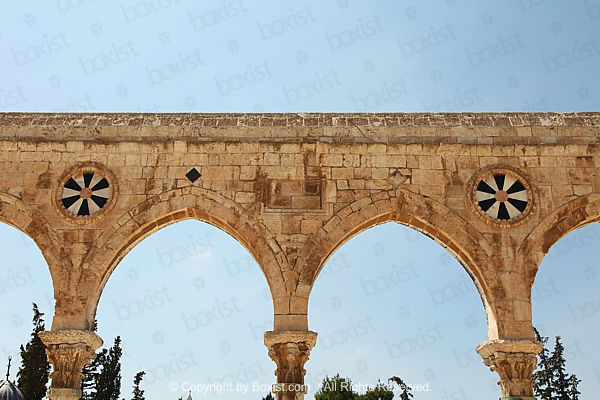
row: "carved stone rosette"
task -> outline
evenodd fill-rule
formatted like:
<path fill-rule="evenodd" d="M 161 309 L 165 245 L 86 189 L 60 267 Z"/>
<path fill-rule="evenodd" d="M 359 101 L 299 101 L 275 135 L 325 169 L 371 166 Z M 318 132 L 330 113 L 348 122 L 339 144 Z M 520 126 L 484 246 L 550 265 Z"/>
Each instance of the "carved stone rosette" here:
<path fill-rule="evenodd" d="M 91 359 L 95 357 L 95 350 L 102 346 L 103 343 L 100 337 L 91 331 L 69 330 L 64 330 L 60 331 L 44 331 L 37 333 L 42 341 L 47 347 L 46 351 L 54 371 L 50 374 L 51 382 L 50 388 L 47 393 L 47 398 L 51 400 L 76 400 L 80 399 L 82 394 L 80 389 L 81 379 L 84 377 L 81 371 L 84 366 L 89 364 Z"/>
<path fill-rule="evenodd" d="M 309 357 L 311 349 L 314 347 L 317 337 L 317 333 L 309 331 L 278 331 L 274 332 L 266 332 L 264 338 L 264 342 L 269 351 L 270 358 L 276 363 L 277 367 L 275 374 L 277 378 L 277 384 L 273 386 L 273 391 L 279 400 L 303 400 L 307 389 L 304 384 L 304 377 L 306 373 L 304 366 Z"/>
<path fill-rule="evenodd" d="M 508 339 L 504 340 L 493 340 L 485 342 L 479 345 L 476 350 L 481 356 L 485 365 L 489 366 L 491 370 L 497 372 L 501 378 L 498 382 L 502 391 L 502 399 L 511 400 L 535 400 L 533 389 L 533 384 L 532 375 L 536 367 L 537 360 L 536 356 L 542 350 L 542 344 L 537 341 L 525 339 L 520 340 L 514 339 Z"/>

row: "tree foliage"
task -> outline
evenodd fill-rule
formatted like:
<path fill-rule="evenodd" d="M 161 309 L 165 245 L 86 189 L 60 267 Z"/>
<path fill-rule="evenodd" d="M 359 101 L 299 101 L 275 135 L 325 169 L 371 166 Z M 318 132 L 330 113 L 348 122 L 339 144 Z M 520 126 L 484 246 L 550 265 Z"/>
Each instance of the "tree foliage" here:
<path fill-rule="evenodd" d="M 387 385 L 379 381 L 373 386 L 368 388 L 364 394 L 359 394 L 355 392 L 352 385 L 352 381 L 348 378 L 343 378 L 338 374 L 330 378 L 326 376 L 323 381 L 320 388 L 315 395 L 315 400 L 392 400 L 394 397 L 394 391 L 391 385 Z M 400 399 L 405 400 L 410 400 L 413 396 L 410 392 L 411 388 L 406 385 L 402 379 L 395 376 L 387 380 L 397 384 L 402 391 L 400 394 Z"/>
<path fill-rule="evenodd" d="M 135 375 L 134 380 L 133 392 L 133 396 L 132 400 L 145 400 L 144 394 L 144 390 L 141 390 L 139 386 L 142 380 L 145 373 L 144 371 L 140 371 Z"/>
<path fill-rule="evenodd" d="M 99 358 L 98 360 L 98 353 L 95 358 L 90 361 L 90 364 L 84 366 L 82 370 L 84 377 L 81 381 L 81 386 L 82 396 L 81 400 L 92 400 L 92 392 L 94 391 L 95 385 L 100 367 Z M 97 330 L 97 321 L 95 320 L 92 328 L 95 333 Z"/>
<path fill-rule="evenodd" d="M 121 368 L 120 359 L 122 355 L 121 342 L 120 336 L 117 336 L 113 346 L 109 349 L 103 349 L 90 364 L 89 379 L 90 384 L 89 393 L 87 399 L 92 400 L 119 400 L 121 388 Z"/>
<path fill-rule="evenodd" d="M 32 302 L 33 308 L 33 329 L 30 341 L 24 346 L 20 345 L 21 366 L 17 374 L 18 381 L 17 385 L 24 397 L 29 400 L 42 400 L 46 394 L 46 387 L 49 379 L 50 365 L 46 352 L 46 347 L 38 336 L 38 332 L 45 330 L 45 324 L 42 318 L 44 314 L 40 312 L 36 304 Z"/>
<path fill-rule="evenodd" d="M 378 381 L 377 385 L 373 388 L 368 389 L 365 394 L 356 396 L 356 400 L 392 400 L 394 397 L 394 392 L 385 384 Z"/>
<path fill-rule="evenodd" d="M 267 395 L 262 398 L 262 400 L 276 400 L 272 393 L 270 391 Z"/>
<path fill-rule="evenodd" d="M 413 394 L 411 392 L 411 388 L 400 378 L 396 376 L 391 377 L 387 380 L 391 381 L 397 384 L 402 391 L 398 397 L 402 400 L 409 400 L 413 398 Z"/>
<path fill-rule="evenodd" d="M 533 375 L 535 395 L 541 400 L 578 400 L 579 396 L 578 385 L 581 381 L 574 374 L 568 375 L 565 370 L 564 347 L 560 340 L 560 336 L 555 336 L 554 350 L 551 352 L 546 346 L 549 338 L 541 336 L 535 327 L 535 331 L 536 339 L 543 343 L 543 348 L 538 357 L 538 368 Z"/>
<path fill-rule="evenodd" d="M 315 400 L 355 400 L 356 395 L 352 389 L 352 381 L 348 378 L 343 378 L 338 374 L 330 378 L 326 375 L 319 389 L 314 396 Z"/>

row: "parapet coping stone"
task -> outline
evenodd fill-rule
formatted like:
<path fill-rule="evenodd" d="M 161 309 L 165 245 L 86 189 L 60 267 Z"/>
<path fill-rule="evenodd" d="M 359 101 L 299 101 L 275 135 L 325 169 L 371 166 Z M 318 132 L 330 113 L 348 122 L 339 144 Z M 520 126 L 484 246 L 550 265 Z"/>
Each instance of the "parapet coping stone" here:
<path fill-rule="evenodd" d="M 564 113 L 313 113 L 251 114 L 221 113 L 217 114 L 183 113 L 11 113 L 0 113 L 0 126 L 63 126 L 86 127 L 113 126 L 214 127 L 352 127 L 360 126 L 383 127 L 522 127 L 539 126 L 543 127 L 560 126 L 600 127 L 600 112 Z"/>

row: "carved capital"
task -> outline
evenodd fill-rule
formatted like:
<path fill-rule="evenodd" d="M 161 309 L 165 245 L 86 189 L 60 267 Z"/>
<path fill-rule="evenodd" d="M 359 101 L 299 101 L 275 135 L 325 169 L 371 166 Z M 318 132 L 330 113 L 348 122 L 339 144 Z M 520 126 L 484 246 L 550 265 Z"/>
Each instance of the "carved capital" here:
<path fill-rule="evenodd" d="M 266 332 L 264 338 L 264 342 L 269 351 L 270 358 L 276 363 L 277 367 L 275 374 L 277 378 L 277 384 L 275 393 L 279 400 L 298 400 L 303 399 L 306 392 L 304 385 L 304 377 L 306 373 L 304 366 L 309 357 L 311 349 L 314 347 L 317 337 L 317 333 L 308 331 L 278 331 L 274 332 Z"/>
<path fill-rule="evenodd" d="M 51 384 L 48 394 L 48 398 L 57 400 L 60 399 L 75 399 L 81 396 L 80 388 L 81 380 L 84 376 L 81 372 L 83 367 L 89 364 L 91 359 L 95 357 L 95 350 L 99 348 L 103 343 L 99 336 L 90 331 L 66 330 L 62 331 L 44 331 L 37 333 L 42 341 L 47 347 L 46 351 L 54 371 L 50 374 Z"/>
<path fill-rule="evenodd" d="M 500 377 L 498 383 L 501 388 L 503 398 L 524 398 L 522 399 L 534 398 L 532 375 L 536 367 L 537 360 L 536 356 L 542 350 L 542 344 L 537 341 L 525 339 L 521 340 L 505 339 L 507 340 L 494 340 L 485 342 L 479 345 L 476 350 L 481 356 L 485 365 L 489 366 L 491 370 L 497 372 Z"/>

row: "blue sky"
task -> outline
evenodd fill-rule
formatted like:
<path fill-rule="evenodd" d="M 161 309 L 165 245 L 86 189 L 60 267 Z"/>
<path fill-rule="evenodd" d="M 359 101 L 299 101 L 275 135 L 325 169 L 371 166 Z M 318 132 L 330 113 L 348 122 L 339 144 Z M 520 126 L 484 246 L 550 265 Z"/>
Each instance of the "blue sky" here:
<path fill-rule="evenodd" d="M 199 2 L 168 0 L 109 2 L 97 0 L 56 0 L 42 4 L 2 0 L 0 6 L 0 111 L 161 112 L 245 112 L 594 111 L 599 109 L 600 1 L 509 0 L 504 2 L 453 0 L 410 2 L 334 0 L 280 3 L 260 6 L 244 0 Z M 486 339 L 485 315 L 478 295 L 461 266 L 435 242 L 403 226 L 388 224 L 365 231 L 335 253 L 319 278 L 309 304 L 309 327 L 321 335 L 306 367 L 310 398 L 325 374 L 341 373 L 357 383 L 373 383 L 397 374 L 413 384 L 429 384 L 432 391 L 416 393 L 418 399 L 474 399 L 498 397 L 497 376 L 486 368 L 473 348 Z M 149 400 L 179 397 L 184 383 L 230 382 L 272 384 L 274 367 L 261 340 L 272 321 L 272 310 L 264 277 L 246 250 L 227 234 L 200 222 L 188 221 L 166 228 L 146 239 L 125 258 L 109 280 L 98 309 L 99 333 L 109 346 L 118 334 L 124 340 L 123 393 L 126 398 L 136 371 L 148 372 L 143 384 Z M 573 233 L 553 248 L 543 263 L 534 288 L 534 322 L 546 336 L 561 335 L 567 348 L 568 369 L 582 378 L 582 400 L 600 392 L 600 355 L 594 340 L 600 320 L 596 255 L 600 230 L 594 226 Z M 5 358 L 30 338 L 31 301 L 37 302 L 51 324 L 52 286 L 45 264 L 34 244 L 19 232 L 0 223 L 0 316 L 5 322 L 0 333 L 0 357 Z M 259 398 L 266 393 L 249 387 L 248 393 L 225 394 L 226 398 Z M 171 382 L 178 384 L 176 392 L 168 389 Z"/>
<path fill-rule="evenodd" d="M 2 19 L 0 38 L 1 69 L 0 86 L 7 97 L 0 105 L 2 111 L 191 111 L 195 112 L 384 111 L 519 111 L 525 109 L 548 111 L 596 110 L 599 99 L 599 82 L 592 77 L 600 61 L 599 8 L 595 1 L 511 0 L 503 2 L 454 0 L 438 0 L 419 3 L 383 1 L 365 2 L 338 0 L 275 3 L 265 7 L 243 0 L 195 2 L 180 0 L 142 0 L 111 3 L 99 0 L 56 0 L 33 5 L 26 2 L 4 1 L 0 4 Z M 387 92 L 395 84 L 397 91 Z"/>

